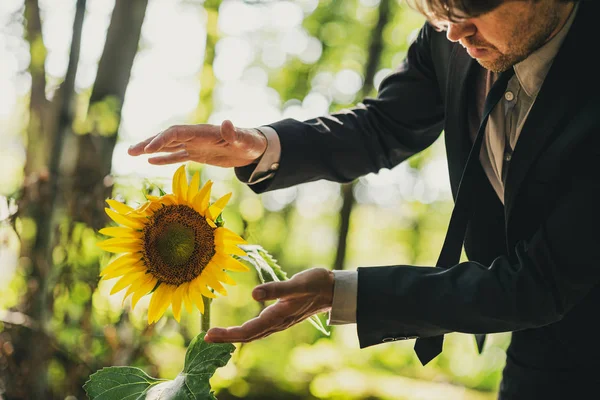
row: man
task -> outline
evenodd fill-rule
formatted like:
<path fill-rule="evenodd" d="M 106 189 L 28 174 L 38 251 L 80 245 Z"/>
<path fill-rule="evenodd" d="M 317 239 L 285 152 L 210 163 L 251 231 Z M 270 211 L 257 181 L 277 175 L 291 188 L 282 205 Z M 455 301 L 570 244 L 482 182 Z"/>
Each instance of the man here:
<path fill-rule="evenodd" d="M 600 213 L 595 196 L 600 193 L 600 82 L 594 62 L 598 36 L 595 24 L 600 11 L 599 2 L 547 0 L 423 0 L 415 4 L 428 18 L 401 67 L 382 82 L 377 99 L 367 99 L 353 110 L 302 122 L 288 119 L 255 129 L 236 128 L 227 120 L 221 125 L 174 126 L 130 148 L 130 155 L 167 152 L 149 159 L 154 165 L 192 160 L 236 169 L 236 175 L 258 193 L 321 179 L 348 183 L 361 175 L 392 167 L 432 144 L 444 130 L 451 185 L 456 204 L 437 266 L 385 266 L 338 272 L 315 268 L 298 273 L 287 282 L 258 285 L 252 293 L 256 300 L 279 300 L 240 327 L 210 329 L 205 340 L 212 342 L 248 342 L 285 329 L 313 314 L 330 310 L 330 324 L 356 322 L 361 348 L 389 341 L 416 338 L 415 350 L 424 365 L 441 351 L 443 335 L 450 332 L 476 333 L 482 346 L 482 333 L 513 332 L 498 398 L 503 399 L 560 399 L 588 388 L 593 399 L 597 382 L 595 361 L 600 355 L 600 344 L 593 328 L 600 304 L 600 266 L 595 251 L 600 241 Z M 458 263 L 463 239 L 468 262 Z"/>

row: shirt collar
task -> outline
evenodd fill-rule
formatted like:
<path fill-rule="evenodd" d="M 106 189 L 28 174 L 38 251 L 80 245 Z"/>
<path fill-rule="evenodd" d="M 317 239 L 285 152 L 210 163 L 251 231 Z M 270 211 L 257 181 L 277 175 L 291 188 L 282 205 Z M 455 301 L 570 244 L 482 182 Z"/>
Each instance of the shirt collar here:
<path fill-rule="evenodd" d="M 578 1 L 575 6 L 566 22 L 559 32 L 550 40 L 537 50 L 530 55 L 524 60 L 514 66 L 516 76 L 521 86 L 528 96 L 535 97 L 538 93 L 556 55 L 574 20 L 578 7 Z"/>

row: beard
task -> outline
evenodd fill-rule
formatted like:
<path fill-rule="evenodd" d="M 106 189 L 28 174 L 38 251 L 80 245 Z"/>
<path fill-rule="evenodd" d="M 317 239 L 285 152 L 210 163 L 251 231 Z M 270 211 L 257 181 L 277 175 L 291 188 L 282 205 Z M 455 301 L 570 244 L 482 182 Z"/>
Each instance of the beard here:
<path fill-rule="evenodd" d="M 560 21 L 560 16 L 556 10 L 546 10 L 546 17 L 541 21 L 532 21 L 516 28 L 511 35 L 512 39 L 506 47 L 506 51 L 502 52 L 495 47 L 488 43 L 482 43 L 478 41 L 471 41 L 466 45 L 486 48 L 498 55 L 494 58 L 483 60 L 475 59 L 481 66 L 493 72 L 499 73 L 508 69 L 516 64 L 520 63 L 545 44 L 553 35 Z"/>

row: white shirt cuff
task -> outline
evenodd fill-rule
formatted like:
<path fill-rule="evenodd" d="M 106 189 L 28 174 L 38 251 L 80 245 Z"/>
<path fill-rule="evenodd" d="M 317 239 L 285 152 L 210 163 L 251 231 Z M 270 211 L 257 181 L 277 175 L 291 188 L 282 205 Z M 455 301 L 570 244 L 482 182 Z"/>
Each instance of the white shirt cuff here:
<path fill-rule="evenodd" d="M 334 270 L 334 290 L 332 306 L 329 314 L 328 325 L 338 325 L 356 323 L 357 294 L 358 274 L 356 270 L 351 271 L 343 270 Z"/>
<path fill-rule="evenodd" d="M 256 129 L 264 135 L 267 140 L 267 148 L 261 157 L 257 166 L 251 174 L 247 184 L 252 185 L 261 182 L 274 176 L 279 166 L 279 161 L 281 153 L 281 147 L 279 138 L 276 131 L 272 128 L 268 126 L 262 126 Z"/>

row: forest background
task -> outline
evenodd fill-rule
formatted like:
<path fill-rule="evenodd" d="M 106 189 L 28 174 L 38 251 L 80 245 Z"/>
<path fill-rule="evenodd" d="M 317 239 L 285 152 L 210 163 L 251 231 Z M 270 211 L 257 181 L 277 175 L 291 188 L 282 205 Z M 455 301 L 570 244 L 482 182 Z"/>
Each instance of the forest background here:
<path fill-rule="evenodd" d="M 145 311 L 149 295 L 132 311 L 120 294 L 109 296 L 111 282 L 99 281 L 99 272 L 109 257 L 97 247 L 98 229 L 106 226 L 105 199 L 113 197 L 134 205 L 142 203 L 144 192 L 154 187 L 170 188 L 170 178 L 177 166 L 151 166 L 144 157 L 128 157 L 126 147 L 174 124 L 217 123 L 229 118 L 237 126 L 254 127 L 288 117 L 302 120 L 353 106 L 366 96 L 375 96 L 378 85 L 401 62 L 424 19 L 399 0 L 291 0 L 287 1 L 195 0 L 1 0 L 0 5 L 0 343 L 0 399 L 85 399 L 82 386 L 91 374 L 104 366 L 133 365 L 156 377 L 171 379 L 180 371 L 187 345 L 200 331 L 200 315 L 183 313 L 181 325 L 168 317 L 148 326 Z M 228 227 L 271 253 L 290 276 L 306 268 L 354 269 L 360 266 L 400 264 L 434 265 L 452 207 L 442 138 L 427 150 L 391 170 L 382 170 L 345 185 L 321 181 L 258 195 L 236 180 L 232 170 L 189 163 L 189 171 L 201 171 L 202 182 L 212 179 L 215 198 L 231 191 L 234 195 L 223 215 Z M 423 368 L 413 352 L 414 339 L 359 349 L 355 325 L 332 326 L 329 338 L 305 322 L 284 332 L 238 347 L 227 365 L 218 369 L 210 382 L 219 400 L 236 399 L 339 399 L 494 400 L 510 334 L 491 335 L 482 355 L 478 355 L 472 335 L 447 334 L 444 353 Z M 236 273 L 237 286 L 228 287 L 229 295 L 213 301 L 212 326 L 234 326 L 258 314 L 264 305 L 251 300 L 250 291 L 259 281 L 254 273 Z"/>

